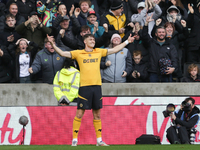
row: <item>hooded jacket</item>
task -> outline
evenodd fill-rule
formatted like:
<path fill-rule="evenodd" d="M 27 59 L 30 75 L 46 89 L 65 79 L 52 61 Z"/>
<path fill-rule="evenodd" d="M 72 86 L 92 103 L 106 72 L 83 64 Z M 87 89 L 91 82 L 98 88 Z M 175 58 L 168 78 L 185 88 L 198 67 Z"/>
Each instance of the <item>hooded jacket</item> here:
<path fill-rule="evenodd" d="M 33 74 L 35 74 L 41 70 L 42 72 L 42 79 L 43 83 L 45 83 L 52 84 L 53 82 L 54 77 L 58 70 L 59 71 L 61 69 L 64 62 L 65 58 L 60 56 L 59 54 L 54 51 L 53 53 L 50 52 L 45 48 L 43 49 L 37 53 L 32 65 Z"/>
<path fill-rule="evenodd" d="M 80 82 L 80 75 L 79 71 L 75 68 L 71 66 L 71 67 L 67 69 L 65 68 L 57 72 L 54 78 L 53 85 L 54 94 L 59 103 L 64 99 L 69 102 L 71 102 L 76 98 L 78 97 L 78 94 Z"/>

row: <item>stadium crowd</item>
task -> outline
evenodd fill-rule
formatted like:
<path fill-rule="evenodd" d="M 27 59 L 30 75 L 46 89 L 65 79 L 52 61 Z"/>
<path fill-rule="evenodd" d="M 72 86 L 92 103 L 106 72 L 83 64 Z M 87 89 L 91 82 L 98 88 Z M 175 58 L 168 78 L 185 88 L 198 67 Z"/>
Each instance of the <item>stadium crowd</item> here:
<path fill-rule="evenodd" d="M 47 83 L 52 84 L 56 73 L 62 69 L 65 58 L 56 53 L 51 43 L 47 40 L 47 35 L 54 37 L 54 41 L 58 47 L 64 51 L 70 51 L 78 49 L 84 49 L 85 45 L 83 40 L 83 36 L 90 33 L 94 35 L 96 43 L 94 47 L 101 48 L 113 48 L 126 40 L 129 35 L 135 36 L 135 40 L 120 51 L 114 54 L 102 58 L 100 66 L 101 72 L 102 82 L 106 83 L 145 82 L 200 82 L 199 72 L 200 54 L 200 1 L 178 0 L 0 0 L 0 83 Z M 75 68 L 80 69 L 76 61 L 74 61 Z M 92 63 L 90 59 L 84 63 Z"/>

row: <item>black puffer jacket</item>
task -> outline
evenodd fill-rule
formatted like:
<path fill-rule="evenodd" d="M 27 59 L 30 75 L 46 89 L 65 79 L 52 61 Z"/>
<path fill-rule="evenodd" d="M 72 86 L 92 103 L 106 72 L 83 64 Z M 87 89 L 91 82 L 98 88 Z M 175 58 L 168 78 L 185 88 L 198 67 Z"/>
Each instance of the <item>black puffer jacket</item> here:
<path fill-rule="evenodd" d="M 6 47 L 1 45 L 0 48 L 3 52 L 3 56 L 1 57 L 0 55 L 0 83 L 4 83 L 8 82 L 12 79 L 11 74 L 11 70 L 10 65 L 11 61 L 11 57 L 8 52 L 6 48 Z"/>

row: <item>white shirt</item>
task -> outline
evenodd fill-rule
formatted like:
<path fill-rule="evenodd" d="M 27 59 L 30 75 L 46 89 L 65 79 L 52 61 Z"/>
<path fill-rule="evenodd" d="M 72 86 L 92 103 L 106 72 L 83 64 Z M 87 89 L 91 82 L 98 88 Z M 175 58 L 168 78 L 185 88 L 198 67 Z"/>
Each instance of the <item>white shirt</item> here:
<path fill-rule="evenodd" d="M 30 75 L 29 71 L 27 70 L 29 69 L 30 57 L 28 53 L 22 53 L 24 54 L 20 54 L 19 58 L 20 72 L 19 78 L 20 77 L 26 77 Z"/>

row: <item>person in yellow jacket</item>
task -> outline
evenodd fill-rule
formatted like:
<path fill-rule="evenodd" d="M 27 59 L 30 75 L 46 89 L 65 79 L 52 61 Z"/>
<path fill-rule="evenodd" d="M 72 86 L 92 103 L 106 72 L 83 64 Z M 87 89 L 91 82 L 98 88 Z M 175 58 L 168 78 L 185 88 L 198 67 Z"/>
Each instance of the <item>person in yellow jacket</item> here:
<path fill-rule="evenodd" d="M 57 72 L 54 78 L 53 85 L 54 94 L 56 98 L 58 101 L 58 105 L 63 105 L 61 106 L 67 105 L 71 102 L 76 98 L 78 97 L 78 94 L 80 82 L 80 75 L 79 70 L 78 70 L 74 67 L 74 63 L 72 59 L 66 58 L 66 59 L 64 62 L 63 66 L 61 70 Z"/>

